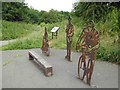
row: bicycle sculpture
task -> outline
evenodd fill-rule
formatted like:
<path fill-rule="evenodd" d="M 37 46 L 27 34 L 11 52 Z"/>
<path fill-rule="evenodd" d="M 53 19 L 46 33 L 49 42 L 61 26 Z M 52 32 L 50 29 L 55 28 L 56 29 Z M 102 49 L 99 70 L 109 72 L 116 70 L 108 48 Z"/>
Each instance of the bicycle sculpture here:
<path fill-rule="evenodd" d="M 51 55 L 50 54 L 49 45 L 48 39 L 48 35 L 46 27 L 45 26 L 45 31 L 42 42 L 42 48 L 41 46 L 42 52 L 42 53 L 46 55 L 47 56 Z"/>
<path fill-rule="evenodd" d="M 65 57 L 67 60 L 71 62 L 72 61 L 71 58 L 71 50 L 72 42 L 72 38 L 74 34 L 74 27 L 71 22 L 71 17 L 69 15 L 68 19 L 68 23 L 66 29 L 66 37 L 67 51 L 67 55 Z"/>
<path fill-rule="evenodd" d="M 88 83 L 90 86 L 91 82 L 91 79 L 95 63 L 97 51 L 99 47 L 99 40 L 100 42 L 98 31 L 97 32 L 94 26 L 94 22 L 92 20 L 89 26 L 87 22 L 86 27 L 87 28 L 84 28 L 79 38 L 80 38 L 82 39 L 78 39 L 76 46 L 77 50 L 80 46 L 81 48 L 82 54 L 79 59 L 78 64 L 78 78 L 82 80 L 84 80 L 85 76 L 86 76 L 87 85 Z"/>

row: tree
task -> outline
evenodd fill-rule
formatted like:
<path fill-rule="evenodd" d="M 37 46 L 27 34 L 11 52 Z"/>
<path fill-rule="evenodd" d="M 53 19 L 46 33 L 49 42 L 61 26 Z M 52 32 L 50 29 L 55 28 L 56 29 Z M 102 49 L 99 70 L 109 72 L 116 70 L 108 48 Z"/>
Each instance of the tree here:
<path fill-rule="evenodd" d="M 67 18 L 69 14 L 69 12 L 65 12 L 61 11 L 60 12 L 56 10 L 51 9 L 49 12 L 43 11 L 39 11 L 32 8 L 33 7 L 29 8 L 23 1 L 22 3 L 18 2 L 3 2 L 3 3 L 2 7 L 3 6 L 2 10 L 3 20 L 12 21 L 21 21 L 29 23 L 35 23 L 40 24 L 41 22 L 48 23 L 53 23 L 60 22 L 65 19 L 67 19 Z"/>
<path fill-rule="evenodd" d="M 28 8 L 24 3 L 14 2 L 3 2 L 2 5 L 2 14 L 3 20 L 12 21 L 22 21 L 25 17 L 26 19 L 26 13 Z"/>
<path fill-rule="evenodd" d="M 32 8 L 30 8 L 27 13 L 27 17 L 29 18 L 25 19 L 29 21 L 28 22 L 34 23 L 38 23 L 40 19 L 40 15 L 41 15 L 39 11 Z"/>
<path fill-rule="evenodd" d="M 42 16 L 41 17 L 41 22 L 50 23 L 55 23 L 61 21 L 61 17 L 60 12 L 59 12 L 55 10 L 52 9 L 48 12 L 43 12 Z"/>
<path fill-rule="evenodd" d="M 74 4 L 74 11 L 76 16 L 81 17 L 83 17 L 86 21 L 87 19 L 91 20 L 91 19 L 95 21 L 99 21 L 99 20 L 104 18 L 106 14 L 107 15 L 111 10 L 112 12 L 113 7 L 117 7 L 120 5 L 118 3 L 112 2 L 113 3 L 107 2 L 78 2 Z"/>

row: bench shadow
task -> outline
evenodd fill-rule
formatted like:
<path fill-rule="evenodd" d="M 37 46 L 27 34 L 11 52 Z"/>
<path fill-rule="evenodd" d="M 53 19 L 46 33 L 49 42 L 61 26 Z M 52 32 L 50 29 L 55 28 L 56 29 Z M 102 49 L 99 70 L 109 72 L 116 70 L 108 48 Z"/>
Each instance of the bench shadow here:
<path fill-rule="evenodd" d="M 33 63 L 34 66 L 38 68 L 36 69 L 40 69 L 39 70 L 43 75 L 45 75 L 44 72 L 44 71 L 39 63 L 37 62 L 33 59 L 34 60 L 28 60 L 32 63 Z"/>

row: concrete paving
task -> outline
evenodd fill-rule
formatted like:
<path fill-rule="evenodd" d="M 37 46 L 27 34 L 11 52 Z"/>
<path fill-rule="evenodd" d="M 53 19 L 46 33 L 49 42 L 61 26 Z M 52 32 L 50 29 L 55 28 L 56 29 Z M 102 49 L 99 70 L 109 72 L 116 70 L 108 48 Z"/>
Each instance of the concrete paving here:
<path fill-rule="evenodd" d="M 2 89 L 2 52 L 0 52 L 0 90 Z"/>
<path fill-rule="evenodd" d="M 100 61 L 96 61 L 92 78 L 91 84 L 92 84 L 91 86 L 87 85 L 77 78 L 77 65 L 78 59 L 80 54 L 76 52 L 72 52 L 72 61 L 74 62 L 68 62 L 68 61 L 64 59 L 65 53 L 66 55 L 66 50 L 52 49 L 51 50 L 51 55 L 48 57 L 47 57 L 42 54 L 40 49 L 30 49 L 28 50 L 15 50 L 1 51 L 2 53 L 2 88 L 118 88 L 118 66 L 114 64 L 109 63 Z M 33 62 L 28 59 L 28 52 L 29 50 L 33 50 L 36 52 L 47 61 L 52 64 L 53 68 L 53 76 L 49 77 L 45 77 L 41 69 Z"/>

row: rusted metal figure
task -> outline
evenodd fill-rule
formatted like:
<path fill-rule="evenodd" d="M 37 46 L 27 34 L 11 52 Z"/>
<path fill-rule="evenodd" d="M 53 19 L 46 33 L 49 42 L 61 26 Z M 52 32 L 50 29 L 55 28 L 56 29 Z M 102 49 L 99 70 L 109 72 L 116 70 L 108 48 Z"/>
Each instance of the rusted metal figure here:
<path fill-rule="evenodd" d="M 66 29 L 66 37 L 67 51 L 67 55 L 65 57 L 67 60 L 71 62 L 72 61 L 71 58 L 71 50 L 72 42 L 72 38 L 74 34 L 74 27 L 71 22 L 71 17 L 69 15 L 68 22 Z"/>
<path fill-rule="evenodd" d="M 48 35 L 46 27 L 45 28 L 45 32 L 43 36 L 42 45 L 41 50 L 42 48 L 42 53 L 46 55 L 47 56 L 51 55 L 50 54 L 49 45 L 48 39 Z"/>
<path fill-rule="evenodd" d="M 91 25 L 86 24 L 86 28 L 84 28 L 82 34 L 80 36 L 81 40 L 80 41 L 82 42 L 78 43 L 82 45 L 78 45 L 81 47 L 82 53 L 82 54 L 79 59 L 78 64 L 78 78 L 82 80 L 84 80 L 84 79 L 86 75 L 87 84 L 91 85 L 90 84 L 92 75 L 95 63 L 97 51 L 99 47 L 99 43 L 100 39 L 99 40 L 99 35 L 98 30 L 97 32 L 94 26 L 94 22 L 92 20 L 90 24 Z M 84 71 L 81 71 L 82 70 Z"/>
<path fill-rule="evenodd" d="M 80 47 L 81 44 L 79 43 L 83 43 L 83 35 L 85 34 L 83 34 L 86 29 L 87 31 L 88 27 L 89 29 L 88 22 L 86 22 L 85 27 L 81 33 L 77 41 L 76 46 L 76 51 L 80 51 L 81 49 L 81 45 Z"/>

